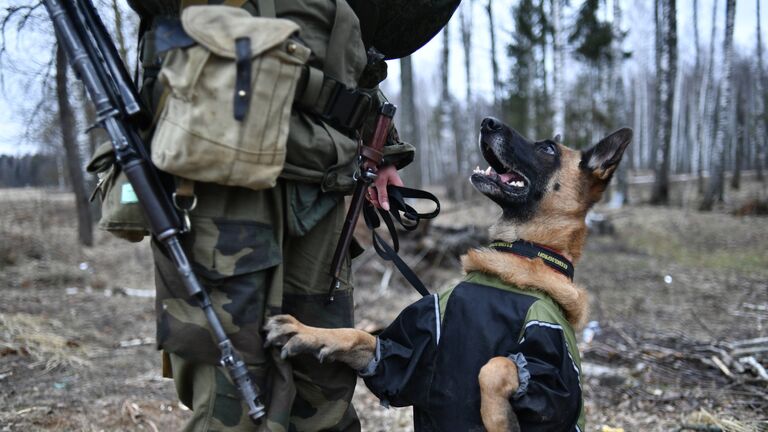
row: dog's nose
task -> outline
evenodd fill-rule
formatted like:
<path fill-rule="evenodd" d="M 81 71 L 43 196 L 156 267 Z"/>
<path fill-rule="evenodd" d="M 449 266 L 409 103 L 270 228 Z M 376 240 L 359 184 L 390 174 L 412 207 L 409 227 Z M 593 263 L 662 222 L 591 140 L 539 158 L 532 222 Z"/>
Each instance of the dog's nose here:
<path fill-rule="evenodd" d="M 481 129 L 488 131 L 497 131 L 501 129 L 502 125 L 501 121 L 498 120 L 492 117 L 486 117 L 481 123 Z"/>

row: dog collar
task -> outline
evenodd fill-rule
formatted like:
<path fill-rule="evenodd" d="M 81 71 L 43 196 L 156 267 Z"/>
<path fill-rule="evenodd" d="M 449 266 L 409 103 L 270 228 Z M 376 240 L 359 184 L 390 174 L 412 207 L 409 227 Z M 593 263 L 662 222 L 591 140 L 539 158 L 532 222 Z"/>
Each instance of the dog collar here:
<path fill-rule="evenodd" d="M 574 268 L 572 263 L 565 257 L 551 250 L 538 245 L 534 243 L 522 240 L 517 240 L 513 242 L 506 242 L 495 240 L 489 246 L 490 248 L 498 251 L 512 253 L 516 255 L 532 258 L 541 258 L 546 265 L 573 280 L 574 276 Z"/>

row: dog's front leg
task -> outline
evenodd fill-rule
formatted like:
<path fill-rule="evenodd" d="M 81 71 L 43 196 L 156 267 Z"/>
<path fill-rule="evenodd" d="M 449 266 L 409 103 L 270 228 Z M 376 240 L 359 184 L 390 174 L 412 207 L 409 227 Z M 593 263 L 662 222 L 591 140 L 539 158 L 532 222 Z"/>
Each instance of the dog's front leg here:
<path fill-rule="evenodd" d="M 376 346 L 376 338 L 368 333 L 351 328 L 333 329 L 317 328 L 304 325 L 291 315 L 279 315 L 268 319 L 265 328 L 267 334 L 265 346 L 273 345 L 282 347 L 280 357 L 285 358 L 304 353 L 314 355 L 320 362 L 327 361 L 339 361 L 345 363 L 354 369 L 359 370 L 367 366 L 374 357 Z"/>
<path fill-rule="evenodd" d="M 482 367 L 478 376 L 481 394 L 481 415 L 484 425 L 488 432 L 520 432 L 519 423 L 510 403 L 509 399 L 518 388 L 519 384 L 517 367 L 515 363 L 506 357 L 494 357 Z"/>

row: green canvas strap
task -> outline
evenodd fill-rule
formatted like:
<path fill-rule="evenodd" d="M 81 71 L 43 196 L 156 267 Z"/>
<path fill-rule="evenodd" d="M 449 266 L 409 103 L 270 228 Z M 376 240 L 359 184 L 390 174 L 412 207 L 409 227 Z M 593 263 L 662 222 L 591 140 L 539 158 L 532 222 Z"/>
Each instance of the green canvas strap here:
<path fill-rule="evenodd" d="M 251 9 L 246 6 L 253 1 L 249 0 L 224 0 L 220 2 L 213 2 L 206 0 L 181 0 L 180 5 L 180 9 L 182 10 L 189 6 L 208 5 L 222 5 L 240 8 Z M 258 16 L 269 18 L 274 18 L 276 14 L 275 4 L 274 0 L 256 0 L 256 5 L 258 9 Z"/>
<path fill-rule="evenodd" d="M 257 4 L 259 12 L 259 16 L 267 18 L 276 18 L 275 0 L 257 0 Z"/>

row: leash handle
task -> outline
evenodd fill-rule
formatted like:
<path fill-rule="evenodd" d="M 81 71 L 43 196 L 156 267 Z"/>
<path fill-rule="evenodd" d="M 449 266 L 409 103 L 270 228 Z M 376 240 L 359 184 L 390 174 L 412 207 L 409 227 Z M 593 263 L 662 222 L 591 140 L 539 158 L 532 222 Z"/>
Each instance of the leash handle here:
<path fill-rule="evenodd" d="M 397 221 L 403 228 L 409 231 L 416 230 L 421 219 L 432 219 L 440 213 L 440 204 L 438 198 L 426 191 L 390 185 L 387 187 L 390 198 L 390 212 L 374 208 L 372 204 L 366 203 L 364 210 L 364 218 L 367 226 L 372 232 L 374 249 L 380 257 L 386 261 L 392 261 L 400 272 L 416 291 L 424 297 L 431 294 L 416 274 L 398 254 L 399 248 L 399 240 L 393 219 Z M 436 206 L 433 211 L 426 213 L 419 213 L 405 202 L 405 198 L 420 199 L 426 199 L 433 202 Z M 392 240 L 392 245 L 388 244 L 375 230 L 380 226 L 383 219 Z"/>

